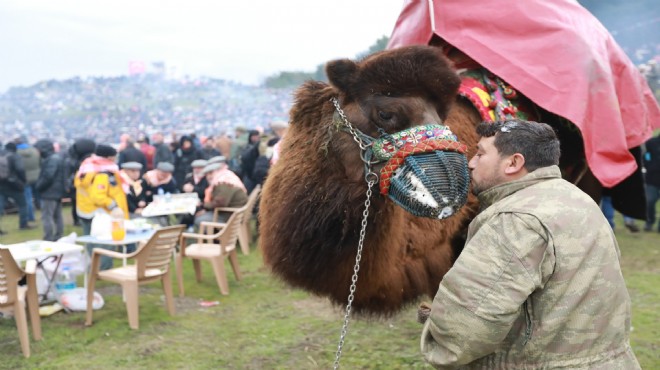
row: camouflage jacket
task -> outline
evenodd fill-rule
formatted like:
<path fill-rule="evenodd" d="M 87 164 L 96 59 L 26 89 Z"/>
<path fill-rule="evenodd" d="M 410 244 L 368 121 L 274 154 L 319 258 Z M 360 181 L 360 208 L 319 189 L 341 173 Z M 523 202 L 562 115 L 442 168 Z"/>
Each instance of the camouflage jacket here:
<path fill-rule="evenodd" d="M 562 179 L 558 167 L 552 166 L 534 171 L 518 180 L 494 187 L 478 195 L 483 211 L 470 223 L 466 247 L 441 283 L 422 333 L 421 348 L 427 361 L 438 368 L 491 369 L 639 369 L 639 365 L 630 347 L 629 336 L 631 314 L 630 300 L 620 268 L 618 245 L 611 229 L 597 204 L 579 189 Z"/>

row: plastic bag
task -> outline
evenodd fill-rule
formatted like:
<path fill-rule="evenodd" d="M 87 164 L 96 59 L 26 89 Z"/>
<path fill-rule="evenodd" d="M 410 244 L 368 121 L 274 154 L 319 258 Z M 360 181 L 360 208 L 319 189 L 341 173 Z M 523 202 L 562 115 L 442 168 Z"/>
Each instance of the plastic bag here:
<path fill-rule="evenodd" d="M 87 307 L 87 292 L 85 288 L 75 288 L 74 290 L 68 291 L 60 296 L 59 299 L 60 304 L 65 308 L 72 311 L 86 311 Z M 93 296 L 92 307 L 95 310 L 101 309 L 104 305 L 104 301 L 102 296 L 98 292 L 94 292 Z"/>
<path fill-rule="evenodd" d="M 112 239 L 111 228 L 112 221 L 112 217 L 107 213 L 99 212 L 93 217 L 91 225 L 91 230 L 90 234 L 91 236 L 101 240 L 108 240 Z"/>

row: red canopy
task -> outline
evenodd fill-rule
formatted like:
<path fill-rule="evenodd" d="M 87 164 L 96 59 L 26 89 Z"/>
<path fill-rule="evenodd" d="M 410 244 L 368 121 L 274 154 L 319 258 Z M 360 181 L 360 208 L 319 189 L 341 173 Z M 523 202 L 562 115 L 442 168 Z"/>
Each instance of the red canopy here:
<path fill-rule="evenodd" d="M 640 145 L 651 136 L 653 129 L 660 128 L 660 109 L 646 81 L 601 23 L 574 0 L 492 0 L 488 1 L 430 0 L 407 0 L 391 36 L 388 48 L 417 44 L 428 44 L 434 33 L 504 80 L 541 107 L 570 120 L 581 130 L 584 140 L 586 158 L 594 174 L 605 187 L 613 187 L 635 171 L 637 167 L 634 159 L 627 149 Z"/>

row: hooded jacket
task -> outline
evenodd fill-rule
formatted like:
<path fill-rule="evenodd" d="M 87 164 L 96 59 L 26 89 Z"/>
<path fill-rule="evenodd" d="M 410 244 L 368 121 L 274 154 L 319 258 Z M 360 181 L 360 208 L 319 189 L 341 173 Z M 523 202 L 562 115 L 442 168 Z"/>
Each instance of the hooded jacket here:
<path fill-rule="evenodd" d="M 51 200 L 60 200 L 65 196 L 66 175 L 65 165 L 63 160 L 59 155 L 55 154 L 53 142 L 43 138 L 35 143 L 35 147 L 39 152 L 42 159 L 40 174 L 34 186 L 36 190 L 40 193 L 41 198 Z"/>
<path fill-rule="evenodd" d="M 194 160 L 202 158 L 201 154 L 196 148 L 192 139 L 188 136 L 182 136 L 180 142 L 180 147 L 174 152 L 174 163 L 175 169 L 173 175 L 176 183 L 180 190 L 184 183 L 186 174 L 192 172 L 192 163 Z M 192 145 L 187 149 L 183 150 L 183 145 L 185 141 L 189 141 Z"/>
<path fill-rule="evenodd" d="M 496 186 L 478 195 L 483 211 L 470 223 L 466 246 L 441 283 L 422 333 L 421 348 L 426 360 L 438 368 L 487 369 L 640 369 L 630 346 L 631 303 L 620 268 L 618 244 L 610 227 L 596 203 L 579 189 L 562 179 L 557 165 L 538 169 L 517 180 Z"/>

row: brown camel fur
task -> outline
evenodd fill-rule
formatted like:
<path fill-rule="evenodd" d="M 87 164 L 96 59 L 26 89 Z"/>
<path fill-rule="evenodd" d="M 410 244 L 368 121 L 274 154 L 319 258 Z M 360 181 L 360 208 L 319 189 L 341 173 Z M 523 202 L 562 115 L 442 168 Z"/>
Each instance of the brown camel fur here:
<path fill-rule="evenodd" d="M 333 122 L 334 108 L 330 100 L 337 97 L 350 122 L 366 134 L 378 138 L 377 126 L 391 133 L 413 126 L 448 121 L 453 132 L 473 153 L 477 140 L 473 124 L 479 120 L 473 108 L 459 104 L 447 115 L 455 99 L 460 80 L 440 49 L 426 46 L 413 46 L 373 54 L 360 62 L 341 60 L 328 63 L 326 69 L 330 84 L 312 81 L 306 83 L 297 91 L 290 115 L 290 128 L 282 144 L 280 160 L 272 167 L 262 193 L 260 208 L 260 243 L 266 263 L 274 273 L 290 284 L 324 296 L 339 304 L 345 304 L 349 293 L 367 188 L 359 148 L 351 135 L 338 129 Z M 477 207 L 476 199 L 470 194 L 468 202 L 456 215 L 444 220 L 433 220 L 413 216 L 378 193 L 376 184 L 369 213 L 368 224 L 353 307 L 355 311 L 382 314 L 392 313 L 424 294 L 433 296 L 443 275 L 447 272 L 462 247 L 464 232 Z"/>

